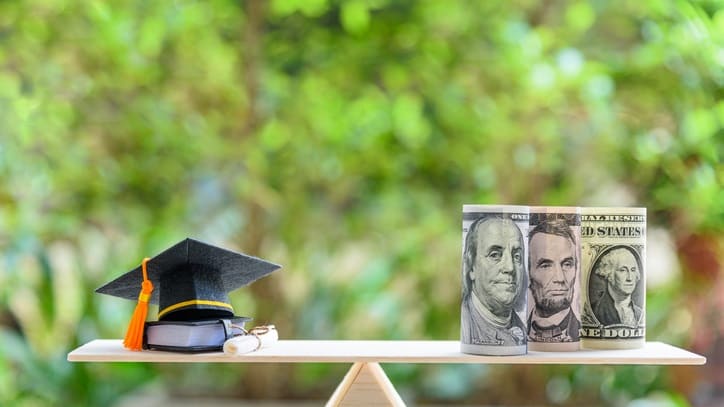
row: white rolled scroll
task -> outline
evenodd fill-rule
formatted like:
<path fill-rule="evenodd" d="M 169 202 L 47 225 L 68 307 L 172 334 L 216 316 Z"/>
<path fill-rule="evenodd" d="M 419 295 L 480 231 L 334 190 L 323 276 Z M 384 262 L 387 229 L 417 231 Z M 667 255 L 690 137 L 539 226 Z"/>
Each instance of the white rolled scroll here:
<path fill-rule="evenodd" d="M 226 355 L 237 356 L 256 351 L 260 349 L 272 346 L 278 339 L 278 333 L 274 325 L 267 325 L 253 328 L 245 335 L 236 336 L 225 341 L 223 346 L 223 350 Z"/>

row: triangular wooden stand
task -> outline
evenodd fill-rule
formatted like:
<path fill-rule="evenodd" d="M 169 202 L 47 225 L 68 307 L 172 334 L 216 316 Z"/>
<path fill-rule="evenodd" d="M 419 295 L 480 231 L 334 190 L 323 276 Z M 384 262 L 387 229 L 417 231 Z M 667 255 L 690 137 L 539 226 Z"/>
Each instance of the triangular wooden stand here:
<path fill-rule="evenodd" d="M 378 363 L 372 362 L 368 363 L 358 362 L 354 363 L 327 403 L 325 407 L 380 406 L 405 406 L 403 401 Z"/>

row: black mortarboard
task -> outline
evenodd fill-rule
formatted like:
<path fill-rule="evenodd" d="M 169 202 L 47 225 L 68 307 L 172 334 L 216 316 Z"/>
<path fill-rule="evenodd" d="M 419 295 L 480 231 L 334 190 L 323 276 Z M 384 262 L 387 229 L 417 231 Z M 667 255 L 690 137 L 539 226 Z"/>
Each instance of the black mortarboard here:
<path fill-rule="evenodd" d="M 213 318 L 229 318 L 235 316 L 229 301 L 227 293 L 253 282 L 280 268 L 280 266 L 261 259 L 221 248 L 189 238 L 187 238 L 147 261 L 147 274 L 154 287 L 150 295 L 150 303 L 159 305 L 158 319 L 168 321 L 186 321 Z M 141 286 L 144 279 L 141 265 L 96 290 L 96 292 L 133 300 L 138 299 Z"/>

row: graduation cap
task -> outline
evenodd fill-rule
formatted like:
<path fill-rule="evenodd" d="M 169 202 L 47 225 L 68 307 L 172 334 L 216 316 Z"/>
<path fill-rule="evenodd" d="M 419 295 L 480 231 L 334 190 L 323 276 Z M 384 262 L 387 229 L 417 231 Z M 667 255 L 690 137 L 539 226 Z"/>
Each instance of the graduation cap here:
<path fill-rule="evenodd" d="M 96 292 L 131 300 L 138 300 L 138 305 L 130 324 L 124 343 L 129 349 L 140 350 L 148 303 L 159 304 L 158 319 L 162 321 L 191 321 L 214 318 L 234 318 L 234 311 L 227 296 L 229 292 L 251 283 L 280 268 L 280 266 L 255 257 L 221 248 L 193 239 L 187 238 L 152 258 L 144 260 L 140 266 L 97 289 Z"/>

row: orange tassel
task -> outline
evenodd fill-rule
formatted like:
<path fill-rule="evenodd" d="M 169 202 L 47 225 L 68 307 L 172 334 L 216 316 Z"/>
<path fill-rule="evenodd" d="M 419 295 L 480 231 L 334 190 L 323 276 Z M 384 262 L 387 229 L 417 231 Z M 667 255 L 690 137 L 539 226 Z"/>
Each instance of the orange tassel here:
<path fill-rule="evenodd" d="M 127 331 L 123 344 L 128 350 L 140 351 L 142 346 L 145 323 L 148 312 L 148 306 L 153 288 L 152 282 L 148 279 L 147 272 L 147 262 L 151 259 L 145 258 L 142 262 L 143 281 L 137 304 L 130 322 Z"/>

